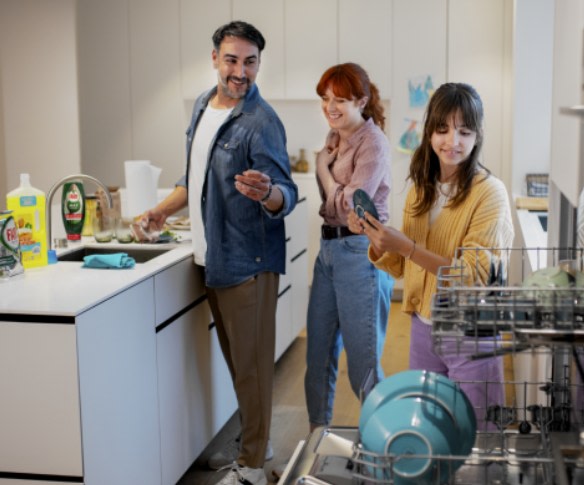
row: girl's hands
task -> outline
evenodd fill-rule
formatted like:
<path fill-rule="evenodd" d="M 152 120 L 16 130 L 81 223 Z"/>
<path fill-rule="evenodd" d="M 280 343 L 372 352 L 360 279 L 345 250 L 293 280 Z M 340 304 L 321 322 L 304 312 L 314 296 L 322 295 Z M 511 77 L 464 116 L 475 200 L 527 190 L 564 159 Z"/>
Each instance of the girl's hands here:
<path fill-rule="evenodd" d="M 410 254 L 413 242 L 400 231 L 389 226 L 385 226 L 366 211 L 365 216 L 361 219 L 352 211 L 349 215 L 349 227 L 352 232 L 367 235 L 373 250 L 374 255 L 378 258 L 385 252 L 396 252 L 404 257 Z"/>

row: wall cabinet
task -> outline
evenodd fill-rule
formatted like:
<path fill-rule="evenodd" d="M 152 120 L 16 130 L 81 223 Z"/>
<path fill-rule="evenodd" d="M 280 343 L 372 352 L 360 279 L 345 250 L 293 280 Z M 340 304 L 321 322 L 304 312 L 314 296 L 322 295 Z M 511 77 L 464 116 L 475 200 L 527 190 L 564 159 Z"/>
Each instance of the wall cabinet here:
<path fill-rule="evenodd" d="M 217 83 L 217 73 L 212 69 L 211 56 L 213 45 L 211 38 L 216 28 L 225 23 L 231 18 L 231 0 L 214 0 L 212 5 L 206 0 L 179 0 L 179 13 L 180 11 L 178 30 L 180 37 L 180 69 L 183 98 L 188 99 L 194 99 L 209 88 Z"/>
<path fill-rule="evenodd" d="M 581 108 L 578 115 L 574 109 L 570 115 L 566 108 L 584 104 L 584 59 L 584 2 L 580 0 L 567 0 L 562 2 L 555 2 L 554 31 L 553 76 L 551 157 L 552 162 L 550 174 L 552 181 L 574 207 L 578 207 L 579 196 L 584 186 L 584 169 L 582 160 L 584 159 L 584 112 Z"/>
<path fill-rule="evenodd" d="M 284 31 L 285 39 L 286 81 L 286 99 L 316 99 L 315 86 L 324 70 L 338 61 L 337 40 L 338 33 L 337 16 L 337 0 L 320 0 L 316 2 L 309 0 L 287 0 L 285 6 L 285 26 Z"/>
<path fill-rule="evenodd" d="M 355 62 L 361 65 L 368 73 L 371 79 L 379 87 L 381 99 L 390 99 L 392 86 L 393 24 L 392 2 L 387 0 L 368 0 L 366 4 L 353 0 L 338 0 L 338 63 Z"/>
<path fill-rule="evenodd" d="M 210 10 L 205 0 L 180 0 L 181 74 L 184 98 L 193 99 L 216 82 L 215 73 L 210 69 L 211 37 L 213 29 L 225 22 L 225 18 L 246 20 L 256 26 L 266 38 L 266 48 L 263 52 L 258 82 L 262 95 L 267 99 L 305 100 L 316 98 L 315 86 L 325 69 L 340 62 L 358 62 L 367 70 L 378 86 L 384 99 L 388 99 L 391 91 L 391 2 L 384 0 L 371 0 L 365 8 L 353 0 L 322 0 L 315 2 L 308 0 L 251 0 L 244 2 L 222 0 Z M 379 56 L 379 46 L 383 47 L 385 55 Z"/>
<path fill-rule="evenodd" d="M 243 19 L 252 24 L 261 31 L 266 41 L 266 46 L 261 56 L 260 70 L 257 81 L 262 96 L 267 99 L 285 99 L 286 93 L 285 40 L 284 36 L 285 22 L 285 0 L 246 0 L 245 2 L 233 1 L 233 19 Z"/>

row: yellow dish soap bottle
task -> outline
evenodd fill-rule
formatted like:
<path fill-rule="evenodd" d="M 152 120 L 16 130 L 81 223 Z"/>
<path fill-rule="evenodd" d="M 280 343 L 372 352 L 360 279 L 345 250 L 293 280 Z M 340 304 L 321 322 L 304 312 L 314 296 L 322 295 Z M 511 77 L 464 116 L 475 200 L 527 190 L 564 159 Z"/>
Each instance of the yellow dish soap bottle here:
<path fill-rule="evenodd" d="M 13 215 L 18 231 L 22 263 L 25 268 L 30 268 L 48 265 L 45 215 L 46 197 L 44 192 L 31 186 L 29 174 L 23 172 L 20 176 L 20 186 L 7 194 L 7 209 L 13 211 Z"/>

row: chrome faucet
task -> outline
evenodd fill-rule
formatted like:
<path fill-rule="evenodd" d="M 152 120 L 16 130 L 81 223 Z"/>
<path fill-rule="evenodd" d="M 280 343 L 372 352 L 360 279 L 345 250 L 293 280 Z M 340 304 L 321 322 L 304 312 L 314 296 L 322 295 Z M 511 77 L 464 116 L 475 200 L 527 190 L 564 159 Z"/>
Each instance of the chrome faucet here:
<path fill-rule="evenodd" d="M 48 193 L 46 203 L 46 209 L 47 233 L 47 248 L 48 250 L 52 249 L 52 240 L 51 242 L 52 229 L 51 212 L 52 200 L 55 192 L 64 184 L 69 181 L 78 180 L 84 180 L 92 182 L 101 188 L 104 192 L 110 209 L 113 208 L 113 203 L 111 195 L 106 186 L 99 180 L 91 176 L 83 174 L 77 174 L 64 177 L 52 186 Z"/>

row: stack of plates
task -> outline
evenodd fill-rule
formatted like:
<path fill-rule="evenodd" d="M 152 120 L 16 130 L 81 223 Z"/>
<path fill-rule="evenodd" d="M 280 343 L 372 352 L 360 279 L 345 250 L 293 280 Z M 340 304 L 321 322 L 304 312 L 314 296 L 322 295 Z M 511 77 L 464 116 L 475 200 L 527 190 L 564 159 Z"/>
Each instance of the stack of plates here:
<path fill-rule="evenodd" d="M 472 405 L 462 390 L 454 382 L 443 376 L 429 371 L 409 370 L 389 377 L 379 383 L 369 394 L 362 407 L 359 424 L 362 445 L 365 450 L 380 455 L 391 455 L 393 463 L 391 471 L 372 466 L 370 472 L 380 479 L 391 476 L 396 484 L 419 483 L 441 483 L 448 480 L 450 475 L 463 464 L 464 460 L 440 460 L 432 457 L 438 455 L 467 456 L 471 453 L 476 434 L 476 419 Z"/>

